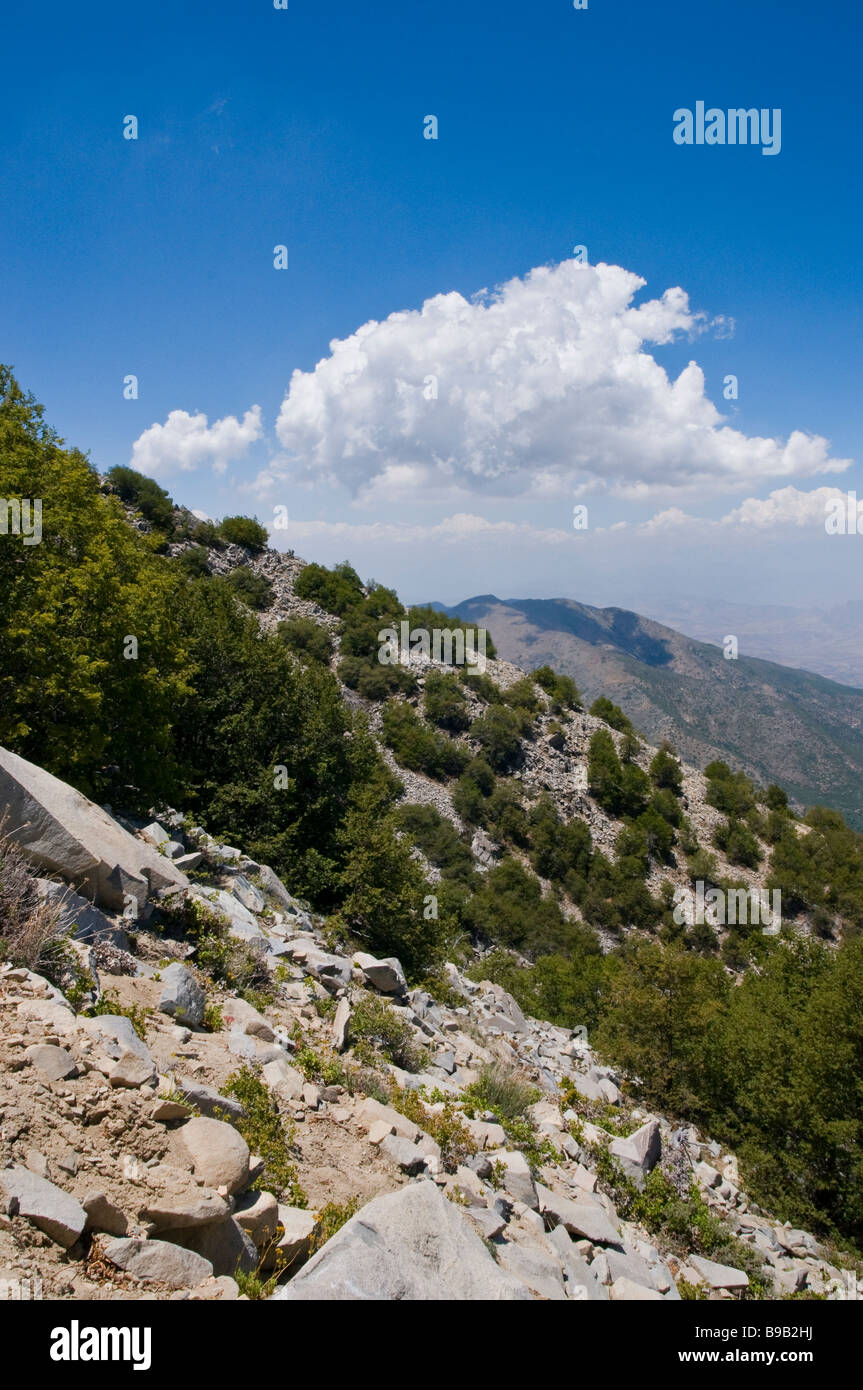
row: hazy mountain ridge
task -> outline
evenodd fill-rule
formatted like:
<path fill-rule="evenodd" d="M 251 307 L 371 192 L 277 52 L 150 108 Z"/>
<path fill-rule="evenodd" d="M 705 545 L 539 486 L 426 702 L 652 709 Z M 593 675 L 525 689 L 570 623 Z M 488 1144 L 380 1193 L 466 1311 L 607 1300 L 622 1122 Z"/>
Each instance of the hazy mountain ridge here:
<path fill-rule="evenodd" d="M 575 679 L 587 704 L 603 693 L 619 703 L 652 743 L 668 736 L 686 761 L 702 766 L 715 757 L 730 761 L 761 782 L 779 781 L 800 803 L 835 805 L 858 829 L 863 823 L 863 799 L 858 788 L 863 769 L 863 692 L 806 671 L 747 656 L 726 660 L 720 647 L 693 639 L 652 620 L 619 608 L 598 609 L 569 600 L 503 600 L 485 594 L 445 608 L 448 613 L 490 628 L 501 656 L 528 669 L 547 662 Z"/>

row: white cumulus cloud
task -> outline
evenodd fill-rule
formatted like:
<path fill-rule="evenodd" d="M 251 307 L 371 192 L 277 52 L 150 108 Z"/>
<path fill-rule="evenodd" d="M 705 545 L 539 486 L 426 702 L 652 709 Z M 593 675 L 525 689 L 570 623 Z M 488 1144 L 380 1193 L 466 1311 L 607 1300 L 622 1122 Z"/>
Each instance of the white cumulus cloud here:
<path fill-rule="evenodd" d="M 255 405 L 245 412 L 242 422 L 230 414 L 208 426 L 207 415 L 200 413 L 192 414 L 180 409 L 170 412 L 164 424 L 155 423 L 141 434 L 133 444 L 131 466 L 148 476 L 193 471 L 202 466 L 210 465 L 216 473 L 224 473 L 230 463 L 243 457 L 251 444 L 263 437 L 260 406 Z"/>
<path fill-rule="evenodd" d="M 824 527 L 828 504 L 837 499 L 845 499 L 848 495 L 840 489 L 832 487 L 823 487 L 809 491 L 802 491 L 790 485 L 782 489 L 771 492 L 766 499 L 747 498 L 735 509 L 722 518 L 722 524 L 739 528 L 755 528 L 761 530 L 771 530 L 783 527 Z"/>
<path fill-rule="evenodd" d="M 457 498 L 470 495 L 547 496 L 607 490 L 635 501 L 657 495 L 727 491 L 783 477 L 801 477 L 845 469 L 850 461 L 830 458 L 828 440 L 795 429 L 787 440 L 749 436 L 729 426 L 705 392 L 704 372 L 693 360 L 673 379 L 649 349 L 711 328 L 680 287 L 666 290 L 660 298 L 633 304 L 645 281 L 621 267 L 568 262 L 538 268 L 470 301 L 457 292 L 436 295 L 416 310 L 393 313 L 382 322 L 367 322 L 348 338 L 330 342 L 330 354 L 310 372 L 295 370 L 278 416 L 277 433 L 284 452 L 259 481 L 264 487 L 283 480 L 341 482 L 359 500 L 381 501 L 394 493 Z M 730 330 L 724 319 L 711 325 L 723 336 Z"/>

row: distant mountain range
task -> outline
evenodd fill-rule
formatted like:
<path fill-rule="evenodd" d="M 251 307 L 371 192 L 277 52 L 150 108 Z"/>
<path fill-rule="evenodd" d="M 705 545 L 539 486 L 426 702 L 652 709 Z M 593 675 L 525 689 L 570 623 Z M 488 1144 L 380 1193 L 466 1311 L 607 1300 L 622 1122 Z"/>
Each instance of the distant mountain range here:
<path fill-rule="evenodd" d="M 500 657 L 531 670 L 545 662 L 574 678 L 587 705 L 603 693 L 620 705 L 651 743 L 668 737 L 683 758 L 700 766 L 719 757 L 764 783 L 777 781 L 802 805 L 825 804 L 837 807 L 856 828 L 863 829 L 863 690 L 845 686 L 811 672 L 747 655 L 728 661 L 717 643 L 734 630 L 734 611 L 725 605 L 714 643 L 697 640 L 653 620 L 619 608 L 600 609 L 569 600 L 500 599 L 494 595 L 481 595 L 452 606 L 437 603 L 436 607 L 490 631 Z M 746 633 L 734 632 L 745 652 Z"/>
<path fill-rule="evenodd" d="M 803 608 L 779 605 L 757 605 L 698 598 L 656 599 L 639 600 L 639 609 L 656 620 L 702 641 L 720 644 L 727 633 L 737 635 L 744 654 L 811 671 L 847 685 L 863 687 L 863 601 L 853 600 L 823 608 Z"/>

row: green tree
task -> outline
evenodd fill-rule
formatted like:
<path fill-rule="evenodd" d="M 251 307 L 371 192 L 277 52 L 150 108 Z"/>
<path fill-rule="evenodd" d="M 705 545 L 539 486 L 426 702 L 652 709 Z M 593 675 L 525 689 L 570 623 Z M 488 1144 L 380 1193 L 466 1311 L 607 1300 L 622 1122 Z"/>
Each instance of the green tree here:
<path fill-rule="evenodd" d="M 425 680 L 423 709 L 426 719 L 442 728 L 452 732 L 463 732 L 471 725 L 466 699 L 455 674 L 444 674 L 432 669 L 427 673 Z"/>
<path fill-rule="evenodd" d="M 435 921 L 424 917 L 424 899 L 431 891 L 419 867 L 411 857 L 409 845 L 397 836 L 398 824 L 393 814 L 384 812 L 376 788 L 356 787 L 352 793 L 346 821 L 340 836 L 344 852 L 345 865 L 339 881 L 342 897 L 340 916 L 354 936 L 363 942 L 368 951 L 379 956 L 396 955 L 411 978 L 418 978 L 433 969 L 441 954 Z"/>
<path fill-rule="evenodd" d="M 517 713 L 505 707 L 495 705 L 490 707 L 485 714 L 475 719 L 471 727 L 471 734 L 479 742 L 483 757 L 495 771 L 502 772 L 510 770 L 520 760 L 522 726 Z"/>
<path fill-rule="evenodd" d="M 716 1060 L 711 1047 L 711 1030 L 725 1007 L 729 986 L 720 963 L 653 941 L 641 939 L 629 942 L 607 961 L 602 1016 L 595 1037 L 595 1046 L 614 1063 L 638 1078 L 643 1098 L 669 1112 L 683 1115 L 698 1113 L 707 1080 L 715 1070 Z"/>
<path fill-rule="evenodd" d="M 268 542 L 268 534 L 266 528 L 255 519 L 239 515 L 225 518 L 216 526 L 219 536 L 226 542 L 257 552 L 266 549 Z"/>

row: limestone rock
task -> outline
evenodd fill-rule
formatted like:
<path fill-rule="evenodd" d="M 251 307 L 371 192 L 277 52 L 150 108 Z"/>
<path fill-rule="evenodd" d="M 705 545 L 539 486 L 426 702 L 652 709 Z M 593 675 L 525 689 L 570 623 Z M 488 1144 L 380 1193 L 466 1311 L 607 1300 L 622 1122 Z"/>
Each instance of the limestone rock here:
<path fill-rule="evenodd" d="M 62 1047 L 49 1045 L 33 1045 L 24 1050 L 27 1059 L 48 1081 L 59 1081 L 76 1075 L 78 1070 L 76 1062 L 69 1052 Z"/>
<path fill-rule="evenodd" d="M 52 1239 L 65 1248 L 71 1247 L 84 1231 L 88 1214 L 77 1200 L 52 1183 L 23 1167 L 14 1167 L 0 1171 L 0 1185 L 15 1213 L 29 1220 Z"/>
<path fill-rule="evenodd" d="M 106 908 L 123 911 L 125 894 L 136 883 L 144 898 L 159 889 L 173 886 L 188 888 L 188 879 L 154 848 L 129 834 L 112 816 L 70 786 L 34 764 L 5 749 L 0 749 L 0 802 L 7 810 L 6 834 L 19 843 L 32 863 L 75 884 L 86 898 Z"/>
<path fill-rule="evenodd" d="M 403 969 L 397 958 L 378 959 L 366 953 L 356 953 L 353 958 L 354 962 L 361 969 L 368 984 L 381 993 L 402 995 L 407 993 L 407 984 Z"/>
<path fill-rule="evenodd" d="M 256 1246 L 249 1235 L 233 1216 L 220 1221 L 210 1222 L 185 1229 L 171 1229 L 167 1235 L 167 1240 L 188 1252 L 193 1252 L 209 1263 L 215 1276 L 232 1275 L 239 1269 L 249 1272 L 257 1267 L 258 1257 Z"/>
<path fill-rule="evenodd" d="M 727 1266 L 718 1263 L 696 1255 L 690 1255 L 687 1262 L 695 1269 L 703 1281 L 716 1289 L 731 1289 L 747 1287 L 749 1283 L 748 1275 L 743 1271 Z"/>
<path fill-rule="evenodd" d="M 206 1000 L 205 993 L 190 970 L 179 962 L 175 962 L 161 971 L 162 991 L 158 1006 L 160 1012 L 176 1019 L 178 1023 L 184 1024 L 194 1028 L 199 1028 L 203 1020 Z"/>
<path fill-rule="evenodd" d="M 215 1119 L 196 1117 L 187 1122 L 178 1132 L 182 1145 L 192 1161 L 195 1174 L 209 1187 L 216 1189 L 225 1186 L 230 1194 L 244 1190 L 249 1178 L 249 1149 L 244 1139 L 231 1125 Z"/>
<path fill-rule="evenodd" d="M 106 1233 L 116 1237 L 122 1237 L 127 1234 L 128 1222 L 124 1212 L 108 1199 L 102 1191 L 91 1191 L 84 1196 L 82 1204 L 87 1216 L 87 1230 Z"/>
<path fill-rule="evenodd" d="M 540 1211 L 549 1216 L 556 1224 L 560 1224 L 573 1236 L 585 1238 L 596 1244 L 622 1246 L 623 1238 L 600 1206 L 593 1200 L 579 1194 L 569 1197 L 553 1192 L 541 1185 L 537 1185 Z"/>
<path fill-rule="evenodd" d="M 499 1268 L 478 1236 L 455 1205 L 446 1200 L 432 1181 L 420 1181 L 373 1200 L 352 1217 L 287 1285 L 277 1290 L 272 1299 L 280 1301 L 347 1300 L 404 1301 L 529 1300 L 530 1290 Z"/>
<path fill-rule="evenodd" d="M 236 1199 L 235 1219 L 251 1238 L 256 1247 L 261 1248 L 274 1236 L 279 1217 L 279 1210 L 276 1198 L 269 1191 L 249 1191 Z"/>
<path fill-rule="evenodd" d="M 160 1281 L 177 1288 L 194 1287 L 213 1275 L 213 1268 L 211 1263 L 196 1253 L 165 1241 L 134 1238 L 121 1238 L 109 1242 L 104 1251 L 105 1258 L 138 1279 L 146 1281 Z"/>
<path fill-rule="evenodd" d="M 645 1177 L 653 1168 L 659 1160 L 662 1150 L 659 1121 L 651 1118 L 630 1136 L 613 1140 L 610 1146 L 610 1152 L 619 1159 L 625 1173 L 641 1186 Z"/>

